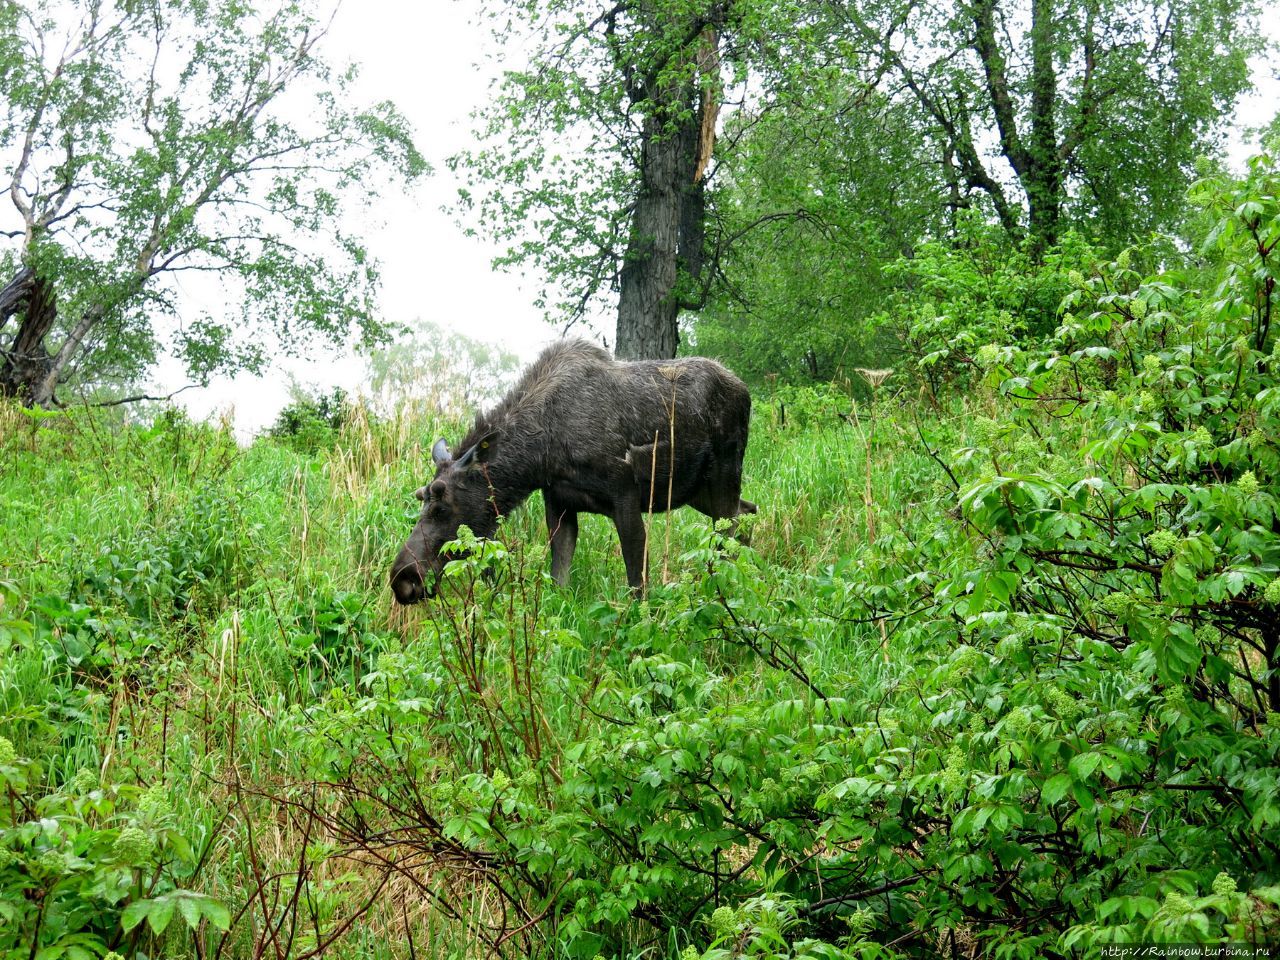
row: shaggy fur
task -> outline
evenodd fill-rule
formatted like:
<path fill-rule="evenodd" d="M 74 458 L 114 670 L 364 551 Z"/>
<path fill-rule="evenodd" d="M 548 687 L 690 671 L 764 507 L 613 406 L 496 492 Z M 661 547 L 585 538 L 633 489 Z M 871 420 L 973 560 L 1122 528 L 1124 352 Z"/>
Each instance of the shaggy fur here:
<path fill-rule="evenodd" d="M 630 585 L 638 591 L 645 580 L 643 513 L 690 505 L 713 518 L 731 518 L 756 509 L 740 497 L 742 461 L 748 438 L 750 396 L 742 382 L 719 363 L 703 358 L 657 361 L 617 362 L 599 347 L 584 341 L 562 341 L 546 349 L 493 411 L 479 415 L 453 457 L 442 439 L 432 452 L 438 470 L 433 481 L 417 493 L 425 501 L 422 517 L 393 565 L 391 583 L 398 602 L 412 603 L 431 593 L 443 563 L 439 550 L 465 523 L 479 536 L 491 536 L 499 516 L 519 506 L 535 489 L 543 492 L 551 538 L 553 575 L 562 583 L 567 580 L 581 511 L 611 516 L 618 530 Z"/>

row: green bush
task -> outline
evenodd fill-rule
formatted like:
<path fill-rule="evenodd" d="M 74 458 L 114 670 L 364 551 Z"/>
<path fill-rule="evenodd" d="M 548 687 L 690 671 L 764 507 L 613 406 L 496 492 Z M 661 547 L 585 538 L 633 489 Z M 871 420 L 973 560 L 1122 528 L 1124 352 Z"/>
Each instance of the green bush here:
<path fill-rule="evenodd" d="M 114 950 L 133 951 L 163 934 L 173 921 L 194 931 L 205 925 L 225 931 L 230 927 L 231 913 L 220 900 L 182 887 L 198 869 L 200 854 L 178 827 L 162 787 L 143 792 L 133 788 L 100 783 L 96 772 L 85 768 L 60 785 L 46 779 L 39 763 L 18 754 L 10 740 L 0 736 L 0 788 L 8 801 L 0 807 L 0 934 L 0 957 L 31 956 L 91 960 Z"/>
<path fill-rule="evenodd" d="M 351 400 L 341 387 L 335 387 L 330 391 L 313 395 L 300 394 L 278 414 L 273 424 L 267 429 L 266 434 L 300 453 L 313 454 L 334 444 L 350 417 Z"/>
<path fill-rule="evenodd" d="M 897 286 L 891 307 L 880 316 L 877 324 L 895 334 L 910 366 L 938 397 L 947 387 L 964 386 L 981 378 L 984 370 L 1005 350 L 1035 349 L 1055 330 L 1060 302 L 1070 289 L 1070 273 L 1088 269 L 1099 254 L 1082 239 L 1072 232 L 1038 260 L 1009 242 L 1007 235 L 972 212 L 958 219 L 956 237 L 922 244 L 918 250 L 885 269 Z"/>

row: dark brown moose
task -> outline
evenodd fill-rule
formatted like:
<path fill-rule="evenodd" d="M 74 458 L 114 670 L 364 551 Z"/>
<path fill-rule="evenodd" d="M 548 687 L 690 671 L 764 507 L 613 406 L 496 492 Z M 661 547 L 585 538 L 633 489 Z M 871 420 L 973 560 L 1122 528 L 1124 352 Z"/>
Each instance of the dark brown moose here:
<path fill-rule="evenodd" d="M 391 586 L 398 603 L 411 604 L 433 594 L 445 561 L 440 550 L 465 523 L 478 537 L 492 537 L 499 517 L 519 506 L 534 490 L 542 490 L 551 540 L 552 574 L 561 585 L 567 582 L 577 538 L 580 511 L 611 517 L 619 534 L 629 585 L 638 592 L 645 583 L 646 545 L 642 513 L 689 505 L 715 519 L 756 512 L 756 505 L 740 498 L 742 463 L 748 437 L 750 395 L 742 382 L 719 363 L 705 358 L 624 362 L 614 361 L 604 349 L 584 341 L 561 341 L 547 348 L 494 410 L 480 416 L 453 455 L 442 438 L 434 446 L 435 479 L 415 493 L 424 505 L 419 521 L 391 567 Z"/>

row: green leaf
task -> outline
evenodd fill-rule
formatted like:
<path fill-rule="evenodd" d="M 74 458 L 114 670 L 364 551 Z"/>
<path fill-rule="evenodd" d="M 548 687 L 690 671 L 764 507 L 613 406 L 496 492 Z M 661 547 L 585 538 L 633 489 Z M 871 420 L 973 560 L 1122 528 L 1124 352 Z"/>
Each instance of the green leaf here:
<path fill-rule="evenodd" d="M 147 917 L 147 922 L 155 934 L 159 935 L 163 933 L 170 923 L 174 915 L 176 905 L 174 897 L 164 897 L 153 900 L 153 906 Z"/>
<path fill-rule="evenodd" d="M 1073 756 L 1069 764 L 1070 771 L 1080 781 L 1088 780 L 1104 757 L 1094 751 Z"/>
<path fill-rule="evenodd" d="M 1049 779 L 1045 784 L 1042 791 L 1042 797 L 1047 804 L 1055 804 L 1065 797 L 1072 784 L 1072 777 L 1066 773 L 1061 773 Z"/>
<path fill-rule="evenodd" d="M 178 908 L 185 923 L 192 929 L 198 928 L 201 917 L 201 898 L 197 896 L 182 896 L 177 898 Z"/>
<path fill-rule="evenodd" d="M 138 900 L 129 904 L 122 913 L 121 920 L 122 929 L 127 933 L 131 931 L 147 917 L 155 901 L 149 900 Z"/>

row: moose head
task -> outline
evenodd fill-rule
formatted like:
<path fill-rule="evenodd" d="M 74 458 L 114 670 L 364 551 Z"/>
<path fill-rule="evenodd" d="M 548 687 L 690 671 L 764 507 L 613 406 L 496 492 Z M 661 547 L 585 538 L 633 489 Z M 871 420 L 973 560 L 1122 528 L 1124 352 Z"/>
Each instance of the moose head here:
<path fill-rule="evenodd" d="M 496 444 L 497 433 L 491 432 L 480 437 L 455 459 L 443 439 L 438 439 L 431 452 L 437 473 L 431 482 L 415 491 L 415 496 L 424 503 L 421 514 L 408 540 L 395 559 L 391 573 L 391 588 L 398 603 L 407 605 L 435 595 L 439 577 L 448 558 L 441 555 L 443 545 L 457 538 L 459 527 L 465 524 L 479 537 L 489 537 L 496 531 L 498 514 L 493 498 L 487 467 Z"/>

